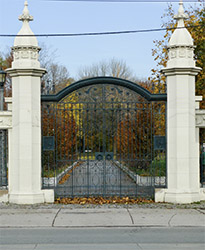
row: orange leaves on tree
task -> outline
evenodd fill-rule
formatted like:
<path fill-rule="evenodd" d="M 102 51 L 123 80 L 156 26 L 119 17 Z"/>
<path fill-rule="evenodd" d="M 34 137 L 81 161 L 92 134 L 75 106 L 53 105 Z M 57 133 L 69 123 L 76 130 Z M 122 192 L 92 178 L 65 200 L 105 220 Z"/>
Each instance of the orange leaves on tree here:
<path fill-rule="evenodd" d="M 205 29 L 204 31 L 205 23 L 204 5 L 202 0 L 199 0 L 199 5 L 195 5 L 194 7 L 190 6 L 186 12 L 190 18 L 184 22 L 194 40 L 194 45 L 196 46 L 195 51 L 196 66 L 201 67 L 202 71 L 197 75 L 196 80 L 196 95 L 202 95 L 204 100 L 200 105 L 202 109 L 205 109 L 205 69 L 204 65 L 205 59 L 205 35 L 204 37 Z M 162 85 L 165 81 L 165 77 L 160 73 L 161 68 L 165 67 L 168 59 L 168 52 L 166 47 L 171 36 L 174 31 L 173 27 L 176 27 L 176 22 L 173 18 L 175 12 L 173 8 L 172 4 L 168 4 L 168 6 L 162 18 L 162 27 L 167 29 L 162 39 L 153 41 L 154 47 L 152 51 L 152 55 L 156 63 L 156 67 L 152 71 L 152 75 L 150 78 L 151 81 L 155 83 L 157 80 L 158 75 L 160 75 Z"/>

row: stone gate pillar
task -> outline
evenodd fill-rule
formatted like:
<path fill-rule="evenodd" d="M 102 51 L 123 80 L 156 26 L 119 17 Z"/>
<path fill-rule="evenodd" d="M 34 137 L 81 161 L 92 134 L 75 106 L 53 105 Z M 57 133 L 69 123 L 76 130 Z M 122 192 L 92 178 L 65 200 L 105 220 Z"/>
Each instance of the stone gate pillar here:
<path fill-rule="evenodd" d="M 22 27 L 14 41 L 14 45 L 12 49 L 14 58 L 11 69 L 6 70 L 12 78 L 12 100 L 13 104 L 12 123 L 12 129 L 10 158 L 11 160 L 9 168 L 9 203 L 28 204 L 41 203 L 45 201 L 46 191 L 41 191 L 41 129 L 40 88 L 40 79 L 46 70 L 41 68 L 38 58 L 40 47 L 39 49 L 37 40 L 30 28 L 29 21 L 33 21 L 33 17 L 29 14 L 27 1 L 25 1 L 25 6 L 22 14 L 18 19 L 23 22 Z M 53 201 L 53 196 L 52 191 L 50 191 L 50 201 Z"/>
<path fill-rule="evenodd" d="M 168 189 L 164 191 L 164 202 L 183 203 L 188 203 L 195 202 L 200 200 L 199 162 L 198 146 L 199 147 L 195 132 L 195 77 L 201 69 L 195 66 L 193 40 L 190 34 L 184 25 L 184 19 L 188 18 L 184 11 L 183 4 L 180 0 L 178 13 L 175 17 L 178 29 L 175 30 L 170 39 L 168 47 L 169 58 L 167 63 L 167 67 L 162 70 L 166 77 L 167 83 L 167 145 Z"/>

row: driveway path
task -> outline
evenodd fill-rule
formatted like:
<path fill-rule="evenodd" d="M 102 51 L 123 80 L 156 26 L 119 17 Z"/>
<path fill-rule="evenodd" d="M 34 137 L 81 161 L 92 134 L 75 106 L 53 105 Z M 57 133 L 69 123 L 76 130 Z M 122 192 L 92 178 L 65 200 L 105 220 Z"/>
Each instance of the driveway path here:
<path fill-rule="evenodd" d="M 64 184 L 59 185 L 57 189 L 57 194 L 60 195 L 67 194 L 77 196 L 97 195 L 102 196 L 111 196 L 115 195 L 118 196 L 122 195 L 125 196 L 130 195 L 128 196 L 146 195 L 150 190 L 150 188 L 137 186 L 135 182 L 112 161 L 102 161 L 90 160 L 82 163 L 81 165 L 74 169 L 71 175 Z"/>

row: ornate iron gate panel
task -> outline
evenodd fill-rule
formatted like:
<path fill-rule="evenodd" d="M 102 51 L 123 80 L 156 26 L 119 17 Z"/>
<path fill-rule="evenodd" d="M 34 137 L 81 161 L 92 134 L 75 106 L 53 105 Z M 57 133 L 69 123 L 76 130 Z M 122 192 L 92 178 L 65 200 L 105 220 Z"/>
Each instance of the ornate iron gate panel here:
<path fill-rule="evenodd" d="M 7 131 L 5 130 L 0 130 L 0 187 L 7 187 L 8 183 L 7 172 L 7 150 L 8 152 L 7 145 Z"/>
<path fill-rule="evenodd" d="M 60 99 L 54 96 L 46 96 L 42 97 L 42 182 L 44 188 L 55 188 L 56 196 L 65 196 L 69 197 L 80 196 L 110 196 L 153 197 L 153 192 L 155 187 L 166 187 L 166 181 L 166 96 L 159 95 L 159 101 L 154 94 L 149 97 L 155 101 L 146 100 L 150 98 L 144 98 L 143 89 L 139 87 L 142 92 L 132 90 L 129 86 L 129 82 L 124 80 L 127 85 L 118 84 L 119 79 L 115 79 L 114 84 L 109 80 L 114 78 L 104 78 L 104 82 L 100 82 L 100 78 L 95 78 L 94 84 L 86 84 L 86 79 L 80 87 L 78 83 L 68 86 L 66 94 L 60 93 Z"/>

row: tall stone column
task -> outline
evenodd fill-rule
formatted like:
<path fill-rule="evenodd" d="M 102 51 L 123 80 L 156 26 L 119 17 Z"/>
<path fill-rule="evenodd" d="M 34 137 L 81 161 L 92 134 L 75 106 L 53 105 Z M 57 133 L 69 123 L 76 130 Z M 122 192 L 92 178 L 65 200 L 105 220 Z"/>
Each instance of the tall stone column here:
<path fill-rule="evenodd" d="M 6 70 L 12 78 L 12 100 L 13 104 L 12 121 L 12 132 L 11 143 L 9 175 L 9 203 L 28 204 L 41 203 L 45 201 L 45 195 L 41 188 L 41 128 L 40 87 L 41 86 L 40 79 L 46 70 L 41 68 L 38 58 L 40 49 L 36 38 L 30 28 L 29 21 L 33 21 L 33 17 L 29 14 L 27 1 L 25 1 L 25 6 L 22 14 L 18 19 L 23 22 L 22 28 L 15 39 L 13 48 L 12 48 L 14 59 L 11 69 Z"/>
<path fill-rule="evenodd" d="M 193 40 L 190 34 L 184 25 L 184 19 L 188 18 L 184 11 L 183 4 L 180 0 L 178 14 L 174 17 L 177 21 L 177 28 L 172 35 L 168 47 L 169 58 L 167 63 L 167 67 L 162 70 L 166 77 L 167 83 L 167 146 L 168 188 L 165 192 L 164 197 L 164 202 L 181 203 L 188 203 L 195 202 L 200 200 L 199 162 L 198 146 L 199 147 L 195 132 L 195 77 L 201 69 L 195 66 Z"/>

